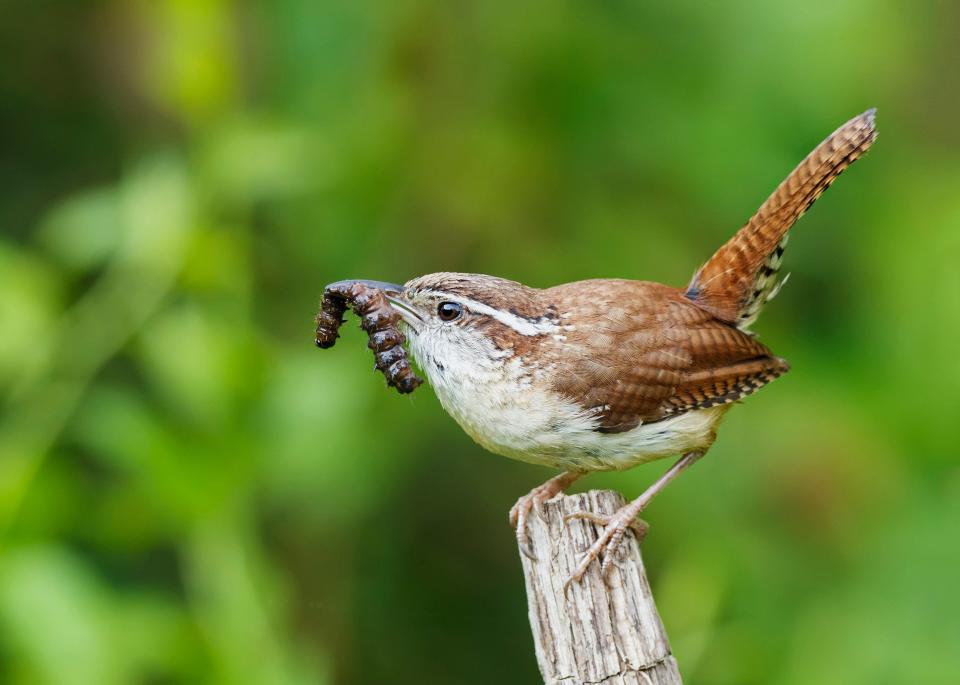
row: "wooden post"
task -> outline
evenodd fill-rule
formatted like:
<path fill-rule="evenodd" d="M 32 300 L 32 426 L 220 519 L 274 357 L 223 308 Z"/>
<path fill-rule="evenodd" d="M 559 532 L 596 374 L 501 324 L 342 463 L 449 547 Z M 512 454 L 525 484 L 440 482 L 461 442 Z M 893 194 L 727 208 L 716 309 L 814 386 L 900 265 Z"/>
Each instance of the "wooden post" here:
<path fill-rule="evenodd" d="M 554 498 L 545 504 L 542 518 L 534 514 L 528 522 L 528 534 L 537 562 L 521 554 L 527 593 L 530 619 L 540 671 L 546 685 L 681 685 L 679 669 L 670 649 L 667 636 L 656 609 L 637 544 L 632 532 L 628 533 L 618 554 L 615 567 L 610 569 L 605 583 L 600 576 L 598 563 L 592 564 L 581 582 L 571 583 L 565 595 L 564 585 L 582 554 L 598 537 L 597 525 L 583 520 L 562 521 L 565 515 L 584 510 L 600 514 L 611 514 L 625 503 L 621 495 L 611 490 L 590 492 Z"/>

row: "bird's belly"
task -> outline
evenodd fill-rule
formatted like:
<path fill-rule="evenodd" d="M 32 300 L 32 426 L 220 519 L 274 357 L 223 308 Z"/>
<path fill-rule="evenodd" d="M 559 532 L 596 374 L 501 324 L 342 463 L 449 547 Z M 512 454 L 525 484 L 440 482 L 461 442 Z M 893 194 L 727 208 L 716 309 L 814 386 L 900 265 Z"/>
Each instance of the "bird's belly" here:
<path fill-rule="evenodd" d="M 597 432 L 598 419 L 583 408 L 552 393 L 541 392 L 529 386 L 520 391 L 471 388 L 469 383 L 452 388 L 439 389 L 438 395 L 445 408 L 474 440 L 491 452 L 521 461 L 570 470 L 621 470 L 646 462 L 695 450 L 705 450 L 714 440 L 716 426 L 728 407 L 722 406 L 693 411 L 618 433 Z"/>
<path fill-rule="evenodd" d="M 588 470 L 622 470 L 654 460 L 695 451 L 705 451 L 713 442 L 716 436 L 716 427 L 729 406 L 720 406 L 691 412 L 652 423 L 642 424 L 628 431 L 617 433 L 575 430 L 568 434 L 561 433 L 562 448 L 554 452 L 557 458 L 545 463 L 558 468 Z M 549 438 L 542 441 L 549 448 L 552 442 Z"/>

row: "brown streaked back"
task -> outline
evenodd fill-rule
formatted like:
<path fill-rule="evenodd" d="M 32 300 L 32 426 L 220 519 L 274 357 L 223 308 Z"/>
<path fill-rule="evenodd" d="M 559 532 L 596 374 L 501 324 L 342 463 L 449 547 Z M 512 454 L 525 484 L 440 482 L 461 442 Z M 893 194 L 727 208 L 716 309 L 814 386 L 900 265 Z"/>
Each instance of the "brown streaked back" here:
<path fill-rule="evenodd" d="M 555 376 L 554 389 L 599 416 L 598 432 L 616 433 L 682 413 L 730 403 L 744 397 L 786 372 L 790 366 L 749 334 L 717 318 L 685 297 L 681 290 L 656 283 L 610 279 L 566 284 L 543 292 L 561 313 L 576 310 L 575 324 L 565 328 L 561 341 L 542 343 L 562 346 L 562 354 L 549 355 L 562 360 Z"/>

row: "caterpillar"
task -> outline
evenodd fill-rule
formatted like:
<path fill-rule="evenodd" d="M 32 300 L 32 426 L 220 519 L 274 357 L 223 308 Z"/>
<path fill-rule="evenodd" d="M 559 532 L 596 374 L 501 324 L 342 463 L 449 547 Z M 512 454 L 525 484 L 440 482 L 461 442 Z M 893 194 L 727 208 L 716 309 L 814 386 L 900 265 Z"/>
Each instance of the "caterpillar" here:
<path fill-rule="evenodd" d="M 412 393 L 423 381 L 412 370 L 403 347 L 405 337 L 398 327 L 400 316 L 390 305 L 383 291 L 360 282 L 340 282 L 327 287 L 316 320 L 316 346 L 325 349 L 332 347 L 339 336 L 339 327 L 344 321 L 343 317 L 347 308 L 352 308 L 355 314 L 361 318 L 361 327 L 369 336 L 368 346 L 374 353 L 377 369 L 383 373 L 389 386 L 396 388 L 401 394 Z"/>

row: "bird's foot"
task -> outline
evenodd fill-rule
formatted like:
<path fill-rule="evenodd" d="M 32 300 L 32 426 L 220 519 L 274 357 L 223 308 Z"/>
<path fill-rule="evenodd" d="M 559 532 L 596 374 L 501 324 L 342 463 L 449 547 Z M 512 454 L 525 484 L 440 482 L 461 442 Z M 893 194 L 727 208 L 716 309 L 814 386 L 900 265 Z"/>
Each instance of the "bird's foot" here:
<path fill-rule="evenodd" d="M 583 474 L 573 472 L 566 472 L 552 478 L 518 499 L 509 512 L 509 520 L 511 525 L 515 527 L 517 542 L 522 553 L 530 559 L 535 561 L 536 557 L 531 549 L 526 532 L 526 525 L 530 514 L 533 510 L 540 516 L 543 503 L 561 493 Z"/>
<path fill-rule="evenodd" d="M 597 540 L 584 554 L 582 559 L 566 582 L 564 587 L 565 591 L 571 583 L 580 581 L 592 562 L 602 556 L 600 572 L 602 578 L 612 565 L 616 553 L 623 541 L 627 530 L 633 529 L 638 544 L 642 542 L 649 529 L 649 524 L 637 517 L 646 502 L 639 499 L 626 505 L 611 515 L 599 515 L 588 511 L 575 512 L 563 518 L 565 523 L 578 519 L 588 520 L 598 526 L 603 527 L 603 531 Z"/>
<path fill-rule="evenodd" d="M 596 542 L 585 552 L 584 556 L 564 586 L 564 592 L 571 583 L 580 581 L 591 563 L 603 555 L 600 572 L 602 578 L 612 564 L 615 553 L 622 542 L 627 529 L 632 527 L 638 534 L 638 542 L 641 542 L 649 527 L 646 523 L 636 518 L 659 492 L 660 492 L 683 471 L 703 456 L 704 451 L 694 451 L 686 454 L 681 458 L 640 496 L 610 516 L 602 516 L 587 512 L 576 512 L 565 517 L 565 522 L 575 519 L 587 519 L 605 528 Z"/>

